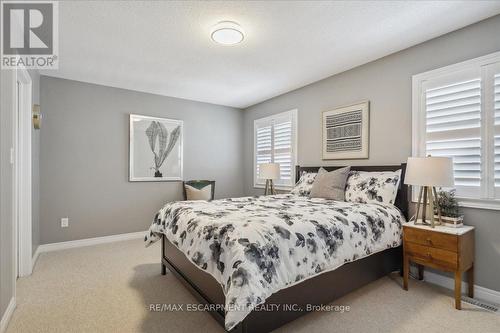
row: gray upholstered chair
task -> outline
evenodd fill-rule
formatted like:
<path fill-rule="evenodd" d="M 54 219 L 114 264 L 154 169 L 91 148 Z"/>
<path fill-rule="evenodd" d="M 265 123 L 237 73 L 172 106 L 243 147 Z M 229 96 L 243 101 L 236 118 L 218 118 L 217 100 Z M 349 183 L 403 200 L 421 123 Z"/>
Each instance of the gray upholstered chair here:
<path fill-rule="evenodd" d="M 196 189 L 200 190 L 205 187 L 209 185 L 211 186 L 211 193 L 210 200 L 214 200 L 215 188 L 215 181 L 207 180 L 191 180 L 189 181 L 183 181 L 183 194 L 184 200 L 188 200 L 187 197 L 186 185 L 188 185 Z"/>

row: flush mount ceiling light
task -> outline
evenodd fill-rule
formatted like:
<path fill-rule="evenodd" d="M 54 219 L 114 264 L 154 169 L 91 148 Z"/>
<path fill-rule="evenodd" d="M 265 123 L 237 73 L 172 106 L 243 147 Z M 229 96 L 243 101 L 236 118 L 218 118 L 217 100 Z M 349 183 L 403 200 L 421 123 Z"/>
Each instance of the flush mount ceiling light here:
<path fill-rule="evenodd" d="M 211 36 L 212 40 L 219 44 L 226 45 L 232 45 L 237 44 L 243 41 L 244 37 L 243 31 L 240 25 L 234 22 L 230 21 L 222 21 L 215 25 L 212 29 Z"/>

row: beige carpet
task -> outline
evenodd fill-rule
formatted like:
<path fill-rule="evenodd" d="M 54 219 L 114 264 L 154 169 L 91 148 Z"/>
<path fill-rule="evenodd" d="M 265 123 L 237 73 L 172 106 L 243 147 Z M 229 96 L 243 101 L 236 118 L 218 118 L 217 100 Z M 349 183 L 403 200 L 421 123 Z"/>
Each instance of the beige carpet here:
<path fill-rule="evenodd" d="M 7 331 L 8 333 L 51 332 L 181 332 L 224 332 L 208 313 L 194 312 L 152 312 L 148 311 L 150 303 L 195 303 L 195 299 L 172 274 L 161 276 L 159 263 L 160 249 L 158 244 L 146 249 L 140 240 L 128 241 L 41 254 L 32 276 L 18 280 L 17 306 Z M 402 291 L 400 277 L 396 275 L 381 279 L 335 302 L 340 305 L 350 305 L 351 311 L 342 313 L 326 312 L 311 313 L 281 328 L 278 332 L 420 332 L 500 332 L 500 316 L 464 303 L 464 310 L 458 311 L 453 309 L 453 300 L 449 292 L 418 281 L 411 281 L 409 292 Z"/>

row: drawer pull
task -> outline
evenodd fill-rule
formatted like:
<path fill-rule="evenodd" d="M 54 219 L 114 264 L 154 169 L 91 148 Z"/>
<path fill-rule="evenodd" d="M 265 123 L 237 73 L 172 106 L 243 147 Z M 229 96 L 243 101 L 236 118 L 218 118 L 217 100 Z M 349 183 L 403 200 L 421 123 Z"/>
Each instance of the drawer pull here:
<path fill-rule="evenodd" d="M 429 259 L 432 258 L 432 255 L 429 253 L 426 254 L 426 255 Z"/>
<path fill-rule="evenodd" d="M 428 244 L 432 244 L 432 242 L 431 238 L 427 238 L 426 240 Z"/>

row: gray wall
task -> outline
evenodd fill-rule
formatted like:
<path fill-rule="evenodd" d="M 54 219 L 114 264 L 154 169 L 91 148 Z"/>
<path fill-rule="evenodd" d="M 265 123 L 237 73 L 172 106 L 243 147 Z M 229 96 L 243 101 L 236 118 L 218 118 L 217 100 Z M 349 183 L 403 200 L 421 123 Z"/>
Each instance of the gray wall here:
<path fill-rule="evenodd" d="M 184 179 L 216 179 L 216 197 L 242 196 L 243 190 L 242 138 L 241 134 L 243 115 L 241 110 L 227 107 L 60 79 L 41 76 L 41 104 L 44 121 L 41 133 L 40 158 L 40 240 L 42 244 L 147 230 L 156 211 L 169 201 L 181 199 L 182 193 L 181 182 L 128 182 L 129 117 L 130 113 L 178 119 L 184 120 Z M 69 228 L 60 228 L 61 217 L 70 217 Z"/>
<path fill-rule="evenodd" d="M 411 154 L 411 81 L 412 75 L 494 52 L 500 50 L 500 39 L 498 35 L 500 28 L 500 15 L 364 65 L 328 78 L 248 108 L 244 114 L 244 139 L 245 191 L 247 195 L 261 193 L 262 189 L 253 189 L 253 119 L 296 108 L 298 109 L 298 164 L 303 165 L 362 165 L 397 164 L 405 161 Z M 321 156 L 321 112 L 339 106 L 356 102 L 362 100 L 370 100 L 370 158 L 366 160 L 346 161 L 322 161 Z M 484 287 L 500 291 L 500 211 L 473 209 L 464 209 L 466 223 L 477 227 L 476 234 L 476 283 Z"/>

